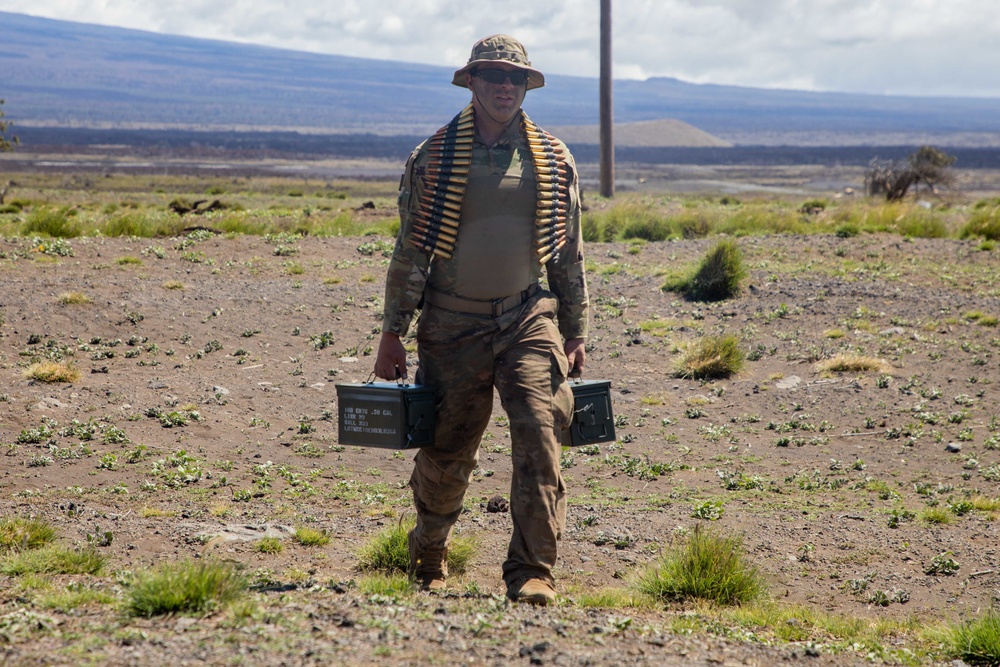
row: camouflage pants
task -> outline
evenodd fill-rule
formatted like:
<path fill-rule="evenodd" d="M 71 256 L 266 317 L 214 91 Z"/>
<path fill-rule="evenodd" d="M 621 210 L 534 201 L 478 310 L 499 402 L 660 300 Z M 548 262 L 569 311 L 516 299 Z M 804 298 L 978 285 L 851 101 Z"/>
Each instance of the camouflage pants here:
<path fill-rule="evenodd" d="M 540 291 L 523 306 L 496 319 L 486 316 L 467 315 L 428 306 L 421 316 L 418 328 L 419 368 L 416 381 L 436 389 L 437 421 L 434 446 L 418 451 L 410 482 L 417 512 L 416 548 L 430 553 L 443 552 L 460 512 L 472 472 L 478 463 L 479 443 L 492 414 L 494 386 L 509 419 L 512 444 L 513 474 L 510 493 L 513 532 L 502 574 L 509 585 L 525 577 L 537 577 L 553 583 L 551 571 L 557 556 L 557 544 L 566 523 L 565 488 L 560 470 L 561 447 L 567 438 L 573 403 L 572 392 L 566 380 L 568 364 L 554 319 L 557 303 L 550 292 Z"/>

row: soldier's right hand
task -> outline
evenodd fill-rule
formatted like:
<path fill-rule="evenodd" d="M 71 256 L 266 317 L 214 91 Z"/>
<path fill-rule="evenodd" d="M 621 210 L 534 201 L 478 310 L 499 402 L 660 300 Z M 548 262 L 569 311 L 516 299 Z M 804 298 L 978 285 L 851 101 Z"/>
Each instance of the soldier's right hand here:
<path fill-rule="evenodd" d="M 383 332 L 380 341 L 374 371 L 376 377 L 388 380 L 407 379 L 406 358 L 406 351 L 398 335 L 390 332 Z"/>

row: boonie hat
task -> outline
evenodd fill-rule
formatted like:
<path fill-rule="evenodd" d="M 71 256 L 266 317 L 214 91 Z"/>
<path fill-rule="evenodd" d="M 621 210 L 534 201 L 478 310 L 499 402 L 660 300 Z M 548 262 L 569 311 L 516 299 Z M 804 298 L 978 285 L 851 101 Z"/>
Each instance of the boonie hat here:
<path fill-rule="evenodd" d="M 499 34 L 484 38 L 474 44 L 469 61 L 465 66 L 457 70 L 454 74 L 452 84 L 466 89 L 465 74 L 475 69 L 479 66 L 500 62 L 513 66 L 528 73 L 527 90 L 544 86 L 544 76 L 539 70 L 532 68 L 525 47 L 516 39 L 508 35 Z"/>

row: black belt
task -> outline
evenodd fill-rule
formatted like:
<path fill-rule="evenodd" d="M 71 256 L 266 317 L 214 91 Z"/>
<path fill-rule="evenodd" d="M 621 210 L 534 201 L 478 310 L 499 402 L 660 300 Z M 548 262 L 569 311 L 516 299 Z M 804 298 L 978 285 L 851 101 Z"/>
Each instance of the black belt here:
<path fill-rule="evenodd" d="M 491 300 L 470 299 L 451 295 L 429 288 L 425 291 L 425 301 L 433 306 L 467 314 L 488 315 L 497 318 L 507 312 L 522 305 L 539 289 L 539 285 L 535 283 L 525 290 L 512 295 Z"/>

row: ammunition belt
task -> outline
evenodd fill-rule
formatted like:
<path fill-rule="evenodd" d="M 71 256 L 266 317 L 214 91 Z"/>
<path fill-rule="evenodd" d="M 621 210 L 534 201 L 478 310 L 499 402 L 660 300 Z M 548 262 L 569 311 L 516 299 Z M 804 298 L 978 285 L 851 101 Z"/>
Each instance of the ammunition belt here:
<path fill-rule="evenodd" d="M 444 293 L 428 287 L 425 293 L 425 302 L 433 306 L 467 314 L 489 315 L 496 319 L 507 312 L 522 305 L 534 294 L 539 290 L 539 286 L 536 282 L 527 289 L 513 295 L 490 300 L 469 299 Z"/>
<path fill-rule="evenodd" d="M 438 130 L 427 142 L 429 160 L 423 180 L 424 190 L 409 238 L 417 247 L 446 259 L 451 259 L 458 236 L 462 203 L 468 179 L 474 133 L 474 111 L 471 103 L 447 125 Z M 558 258 L 560 249 L 566 244 L 566 224 L 569 201 L 569 170 L 565 150 L 555 137 L 541 129 L 521 111 L 522 130 L 527 140 L 532 158 L 537 188 L 535 231 L 537 261 L 542 265 Z"/>

